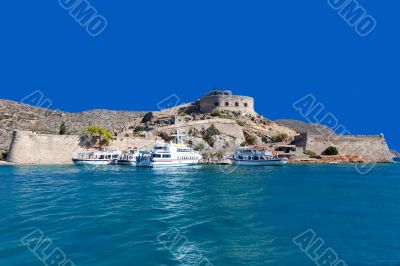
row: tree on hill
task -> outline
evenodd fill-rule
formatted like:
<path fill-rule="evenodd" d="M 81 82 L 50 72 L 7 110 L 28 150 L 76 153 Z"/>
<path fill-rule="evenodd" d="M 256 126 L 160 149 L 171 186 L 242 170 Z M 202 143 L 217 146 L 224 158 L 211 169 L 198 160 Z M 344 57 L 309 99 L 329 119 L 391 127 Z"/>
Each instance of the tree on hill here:
<path fill-rule="evenodd" d="M 289 137 L 288 134 L 284 133 L 279 133 L 279 134 L 271 138 L 271 140 L 273 143 L 277 143 L 286 141 L 288 138 Z"/>
<path fill-rule="evenodd" d="M 249 134 L 245 133 L 247 134 L 243 134 L 245 135 L 246 144 L 249 145 L 255 145 L 257 142 L 257 137 L 253 135 Z"/>
<path fill-rule="evenodd" d="M 338 155 L 339 153 L 336 147 L 332 146 L 328 147 L 322 154 L 323 155 L 330 155 L 330 156 L 334 155 Z"/>
<path fill-rule="evenodd" d="M 59 131 L 59 135 L 63 135 L 67 134 L 67 128 L 65 122 L 63 121 L 60 126 Z"/>
<path fill-rule="evenodd" d="M 203 134 L 203 138 L 212 148 L 214 144 L 213 136 L 216 136 L 221 134 L 219 130 L 216 128 L 214 124 L 212 124 Z"/>
<path fill-rule="evenodd" d="M 89 126 L 86 130 L 86 134 L 91 137 L 98 137 L 102 143 L 106 144 L 107 145 L 111 142 L 112 138 L 112 133 L 108 131 L 108 130 L 97 125 L 91 125 L 93 126 Z"/>
<path fill-rule="evenodd" d="M 135 127 L 134 132 L 135 133 L 139 133 L 144 131 L 145 130 L 143 126 L 139 125 Z"/>

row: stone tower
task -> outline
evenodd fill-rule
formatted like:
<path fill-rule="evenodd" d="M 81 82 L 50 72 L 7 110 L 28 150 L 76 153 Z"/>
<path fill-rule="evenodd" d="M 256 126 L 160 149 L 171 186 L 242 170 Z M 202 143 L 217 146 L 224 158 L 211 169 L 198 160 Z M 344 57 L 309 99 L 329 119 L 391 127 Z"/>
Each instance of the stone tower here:
<path fill-rule="evenodd" d="M 238 111 L 248 113 L 255 113 L 254 106 L 254 99 L 250 97 L 246 96 L 233 95 L 231 91 L 212 90 L 199 100 L 200 108 L 200 112 L 205 113 L 210 113 L 217 110 L 220 111 Z"/>

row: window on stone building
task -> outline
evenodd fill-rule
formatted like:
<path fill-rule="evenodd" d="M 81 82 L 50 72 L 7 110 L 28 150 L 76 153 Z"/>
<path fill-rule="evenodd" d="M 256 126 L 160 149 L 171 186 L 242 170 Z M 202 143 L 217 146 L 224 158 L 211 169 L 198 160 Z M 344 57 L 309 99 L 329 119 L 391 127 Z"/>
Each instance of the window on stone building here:
<path fill-rule="evenodd" d="M 246 103 L 244 103 L 244 107 L 248 107 L 248 104 Z"/>
<path fill-rule="evenodd" d="M 239 103 L 237 102 L 235 102 L 235 106 L 238 107 L 239 105 Z"/>
<path fill-rule="evenodd" d="M 229 102 L 225 102 L 225 106 L 229 106 Z"/>
<path fill-rule="evenodd" d="M 215 102 L 215 106 L 219 106 L 219 102 Z"/>

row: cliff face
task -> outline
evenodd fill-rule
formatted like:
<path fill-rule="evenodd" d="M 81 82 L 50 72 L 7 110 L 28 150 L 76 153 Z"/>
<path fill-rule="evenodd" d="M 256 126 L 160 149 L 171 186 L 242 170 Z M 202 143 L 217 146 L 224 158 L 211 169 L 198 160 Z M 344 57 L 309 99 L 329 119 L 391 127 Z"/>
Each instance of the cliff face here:
<path fill-rule="evenodd" d="M 123 130 L 137 123 L 143 117 L 144 112 L 117 111 L 101 110 L 94 110 L 77 113 L 72 113 L 46 109 L 4 100 L 0 100 L 0 150 L 7 150 L 10 146 L 13 130 L 27 130 L 39 133 L 54 134 L 58 134 L 61 123 L 65 121 L 69 133 L 74 134 L 81 134 L 89 125 L 96 124 L 111 130 L 116 129 Z"/>

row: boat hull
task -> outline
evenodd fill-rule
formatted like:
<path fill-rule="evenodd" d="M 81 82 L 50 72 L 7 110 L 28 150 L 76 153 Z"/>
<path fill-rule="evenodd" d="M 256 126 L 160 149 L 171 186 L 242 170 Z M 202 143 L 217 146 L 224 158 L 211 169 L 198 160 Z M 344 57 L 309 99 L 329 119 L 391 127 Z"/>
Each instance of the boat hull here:
<path fill-rule="evenodd" d="M 73 159 L 73 163 L 77 165 L 108 165 L 112 164 L 113 160 L 104 160 L 86 159 Z"/>
<path fill-rule="evenodd" d="M 127 165 L 134 166 L 136 165 L 136 161 L 126 160 L 118 160 L 118 165 Z"/>
<path fill-rule="evenodd" d="M 262 160 L 255 161 L 253 160 L 241 160 L 231 159 L 233 165 L 244 166 L 282 166 L 286 164 L 287 164 L 288 161 L 284 159 L 280 159 Z"/>
<path fill-rule="evenodd" d="M 136 165 L 136 166 L 141 167 L 162 167 L 175 166 L 179 166 L 184 165 L 182 166 L 193 165 L 197 165 L 199 162 L 199 160 L 172 160 L 170 161 L 150 161 L 138 162 Z"/>

